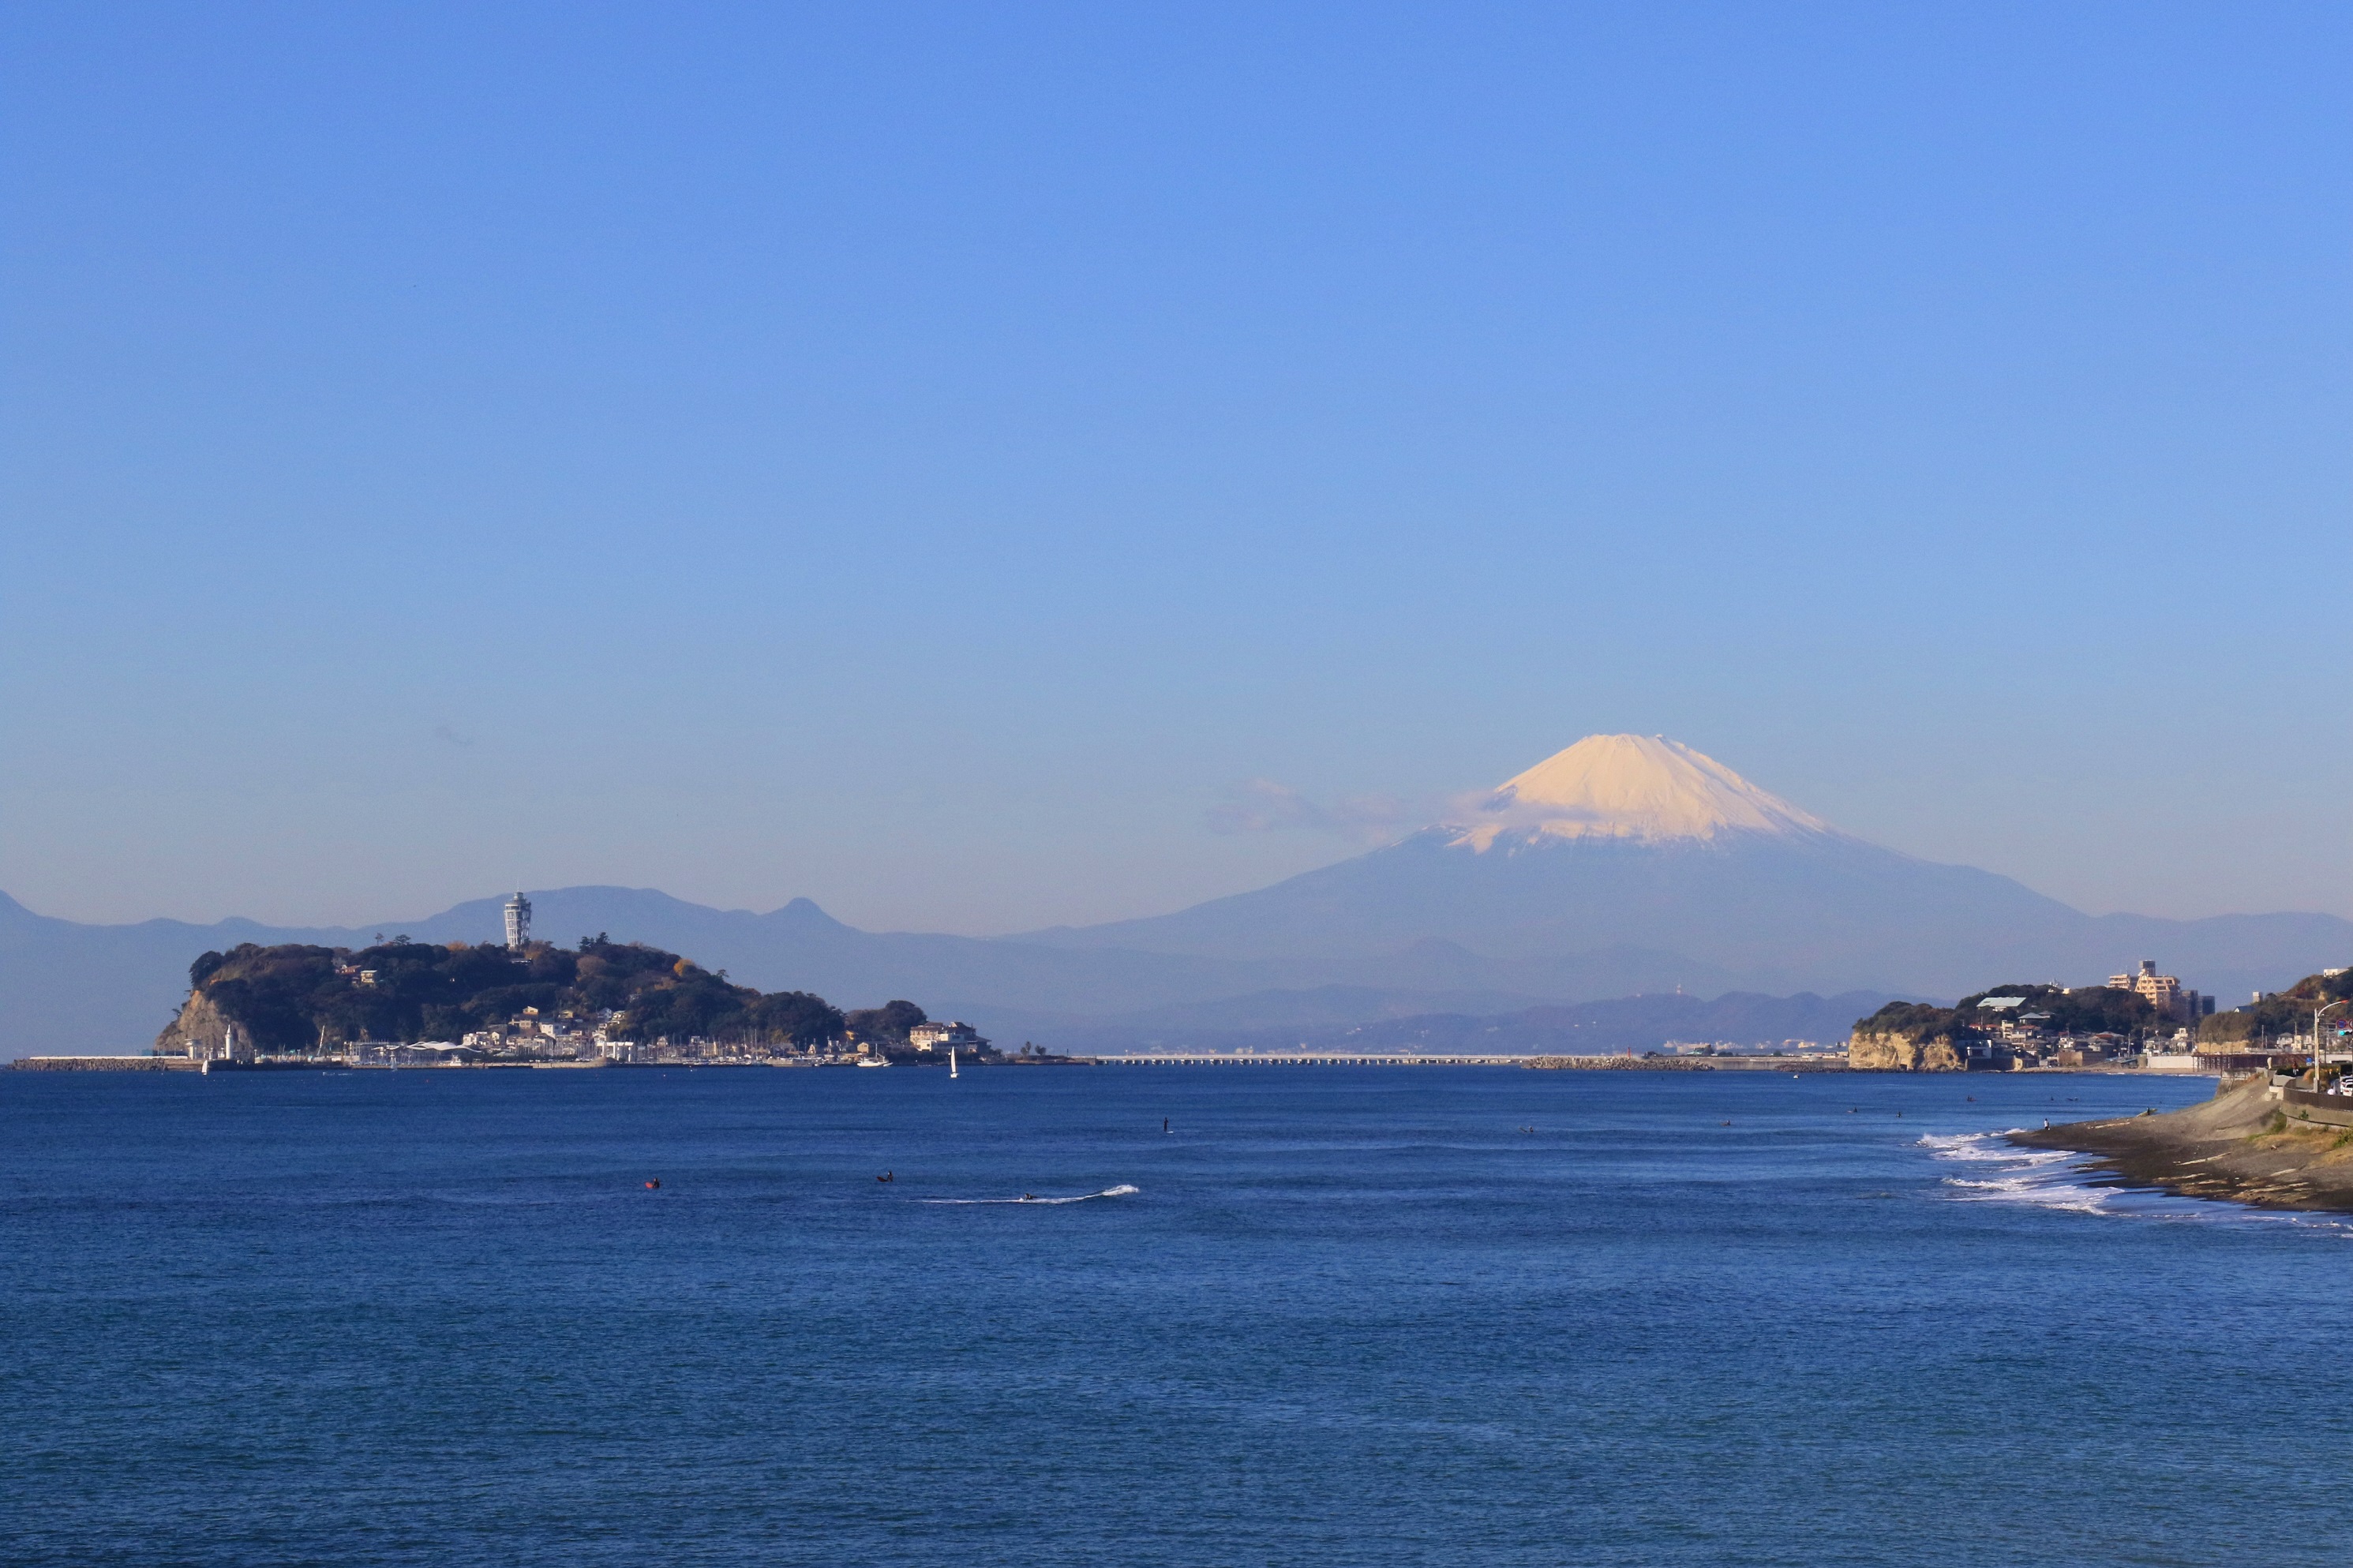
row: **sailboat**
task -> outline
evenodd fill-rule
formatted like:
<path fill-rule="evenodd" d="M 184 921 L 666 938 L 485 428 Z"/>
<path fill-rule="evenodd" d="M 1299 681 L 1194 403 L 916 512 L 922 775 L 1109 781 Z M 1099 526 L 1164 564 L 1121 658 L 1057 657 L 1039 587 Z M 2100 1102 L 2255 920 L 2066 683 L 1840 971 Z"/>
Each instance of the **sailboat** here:
<path fill-rule="evenodd" d="M 955 1048 L 952 1044 L 950 1051 L 950 1077 L 952 1080 L 958 1077 Z"/>

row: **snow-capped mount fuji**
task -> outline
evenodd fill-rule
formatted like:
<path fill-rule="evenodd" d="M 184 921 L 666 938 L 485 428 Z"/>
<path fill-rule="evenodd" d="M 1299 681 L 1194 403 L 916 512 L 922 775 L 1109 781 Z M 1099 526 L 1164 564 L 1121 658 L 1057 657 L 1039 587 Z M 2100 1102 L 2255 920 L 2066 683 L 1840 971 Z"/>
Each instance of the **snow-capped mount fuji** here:
<path fill-rule="evenodd" d="M 1292 984 L 1485 985 L 1525 994 L 1608 995 L 1610 989 L 1877 991 L 1951 996 L 2007 979 L 2048 976 L 2080 984 L 2153 955 L 2198 988 L 2227 995 L 2262 979 L 2353 957 L 2353 924 L 2325 915 L 2231 916 L 2184 921 L 2126 915 L 2090 917 L 2002 875 L 1921 860 L 1844 834 L 1694 749 L 1662 737 L 1588 736 L 1397 844 L 1258 889 L 1156 918 L 1036 933 L 1023 940 L 1053 945 L 1277 963 Z"/>
<path fill-rule="evenodd" d="M 1445 825 L 1457 829 L 1456 843 L 1484 853 L 1500 842 L 1510 847 L 1582 837 L 1633 839 L 1651 844 L 1674 839 L 1713 840 L 1730 834 L 1820 835 L 1831 831 L 1820 820 L 1759 788 L 1715 759 L 1662 736 L 1620 735 L 1590 735 L 1513 778 L 1473 805 L 1465 823 Z"/>

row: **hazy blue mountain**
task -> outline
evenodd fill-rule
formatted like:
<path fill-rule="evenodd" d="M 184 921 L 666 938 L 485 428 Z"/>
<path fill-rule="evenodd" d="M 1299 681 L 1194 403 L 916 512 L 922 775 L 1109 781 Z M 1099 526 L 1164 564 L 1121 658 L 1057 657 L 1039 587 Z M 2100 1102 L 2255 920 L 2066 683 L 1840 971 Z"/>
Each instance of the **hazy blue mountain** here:
<path fill-rule="evenodd" d="M 810 990 L 845 1006 L 871 1005 L 902 995 L 944 1016 L 988 1016 L 1002 1007 L 1073 1018 L 1237 994 L 1267 987 L 1281 978 L 1273 966 L 1163 954 L 1068 951 L 945 935 L 866 932 L 840 923 L 806 899 L 765 913 L 710 909 L 649 889 L 589 887 L 533 892 L 534 934 L 566 943 L 597 933 L 663 946 L 765 990 Z M 130 925 L 86 925 L 36 914 L 0 893 L 0 1057 L 145 1049 L 185 997 L 189 963 L 203 952 L 247 942 L 358 946 L 399 934 L 418 942 L 498 941 L 504 896 L 473 900 L 425 918 L 345 928 L 278 928 L 237 919 L 204 926 L 158 920 Z"/>
<path fill-rule="evenodd" d="M 764 990 L 808 989 L 843 1006 L 872 1005 L 900 995 L 1013 1038 L 1082 1047 L 1098 1021 L 1146 1013 L 1176 1027 L 1185 1007 L 1204 1007 L 1198 1026 L 1219 1029 L 1296 1018 L 1305 987 L 1349 999 L 1340 1013 L 1328 1001 L 1314 1016 L 1326 1021 L 1445 1010 L 1498 1011 L 1553 1000 L 1657 990 L 1726 988 L 1738 977 L 1669 952 L 1619 947 L 1555 958 L 1494 961 L 1447 942 L 1417 942 L 1394 953 L 1294 963 L 930 934 L 866 932 L 836 921 L 805 898 L 766 913 L 711 909 L 649 889 L 592 887 L 533 891 L 535 935 L 566 943 L 600 933 L 673 950 Z M 88 925 L 36 914 L 0 893 L 0 1056 L 143 1050 L 185 999 L 188 964 L 202 952 L 247 942 L 357 947 L 396 935 L 430 942 L 498 940 L 504 896 L 471 900 L 433 915 L 348 927 L 276 927 L 239 919 L 203 926 L 164 919 L 127 925 Z"/>
<path fill-rule="evenodd" d="M 2001 980 L 2096 981 L 2146 956 L 2227 1003 L 2353 957 L 2353 922 L 2314 913 L 2174 921 L 2121 914 L 2093 918 L 2000 875 L 1916 859 L 1839 833 L 1691 749 L 1651 737 L 1595 736 L 1546 761 L 1448 823 L 1353 859 L 1166 916 L 1029 934 L 1038 945 L 1270 961 L 1293 975 L 1322 968 L 1337 981 L 1390 969 L 1402 956 L 1444 949 L 1475 960 L 1482 983 L 1526 994 L 1586 998 L 1617 990 L 1880 991 L 1951 996 Z M 1609 988 L 1551 983 L 1544 977 L 1606 954 L 1650 954 L 1651 982 Z"/>
<path fill-rule="evenodd" d="M 997 1035 L 1076 1050 L 1112 1040 L 1340 1029 L 1407 1018 L 1488 1019 L 1545 1005 L 1736 993 L 1956 996 L 2002 981 L 2095 982 L 2146 957 L 2229 1004 L 2353 958 L 2353 922 L 2316 913 L 2230 916 L 2194 921 L 2086 915 L 2007 878 L 1916 859 L 1841 834 L 1700 753 L 1656 737 L 1590 736 L 1406 841 L 1266 888 L 1155 918 L 999 940 L 857 931 L 801 899 L 765 913 L 705 908 L 649 889 L 590 887 L 533 892 L 537 935 L 563 942 L 598 933 L 664 946 L 760 988 L 811 990 L 845 1007 L 903 997 Z M 353 928 L 288 929 L 241 921 L 90 926 L 36 915 L 0 894 L 0 1054 L 143 1049 L 181 1001 L 191 959 L 243 942 L 364 945 L 379 933 L 430 942 L 496 940 L 502 896 L 477 900 L 429 917 Z"/>
<path fill-rule="evenodd" d="M 1378 851 L 1250 892 L 1158 918 L 1030 934 L 1039 945 L 1151 952 L 1212 958 L 1253 952 L 1293 973 L 1322 964 L 1359 973 L 1394 955 L 1444 947 L 1479 957 L 1485 983 L 1522 994 L 1580 998 L 1641 990 L 1879 991 L 1955 996 L 2004 979 L 2093 983 L 2147 956 L 2230 1005 L 2320 968 L 2353 962 L 2353 922 L 2325 914 L 2229 915 L 2185 921 L 2126 914 L 2090 917 L 2009 879 L 1967 868 L 1936 865 L 1846 838 L 1649 844 L 1607 839 L 1532 844 L 1474 854 L 1435 828 Z M 1642 983 L 1601 986 L 1546 984 L 1532 975 L 1590 962 L 1603 952 L 1651 954 Z"/>
<path fill-rule="evenodd" d="M 242 942 L 271 942 L 325 939 L 236 919 L 206 927 L 161 919 L 126 925 L 86 925 L 36 914 L 0 892 L 0 1059 L 32 1054 L 143 1050 L 177 1011 L 187 991 L 187 964 L 206 948 L 225 948 Z"/>

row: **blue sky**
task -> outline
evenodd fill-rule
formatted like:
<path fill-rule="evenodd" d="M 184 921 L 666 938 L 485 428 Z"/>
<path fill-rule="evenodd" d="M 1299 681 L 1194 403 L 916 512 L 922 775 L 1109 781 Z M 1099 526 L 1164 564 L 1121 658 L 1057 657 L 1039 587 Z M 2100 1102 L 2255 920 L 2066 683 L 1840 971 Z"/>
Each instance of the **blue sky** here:
<path fill-rule="evenodd" d="M 862 925 L 989 932 L 1175 908 L 1356 852 L 1356 827 L 1504 777 L 1590 731 L 1665 732 L 1865 837 L 2009 873 L 2093 910 L 2353 910 L 2342 574 L 2353 458 L 2353 10 L 2339 5 L 1023 6 L 47 5 L 0 13 L 0 889 L 75 918 L 387 919 L 504 888 L 611 880 L 762 909 L 805 893 Z M 1227 832 L 1252 779 L 1296 789 L 1338 826 Z"/>

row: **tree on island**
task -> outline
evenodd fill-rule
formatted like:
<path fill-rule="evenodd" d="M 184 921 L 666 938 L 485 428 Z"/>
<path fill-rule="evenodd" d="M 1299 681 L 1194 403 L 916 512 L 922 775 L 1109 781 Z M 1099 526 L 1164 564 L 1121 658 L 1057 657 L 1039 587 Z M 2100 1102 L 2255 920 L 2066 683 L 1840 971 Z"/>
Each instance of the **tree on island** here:
<path fill-rule="evenodd" d="M 891 1047 L 906 1047 L 913 1028 L 929 1021 L 924 1010 L 909 1001 L 892 1000 L 879 1008 L 851 1010 L 845 1016 L 845 1023 L 850 1034 L 860 1040 Z"/>

